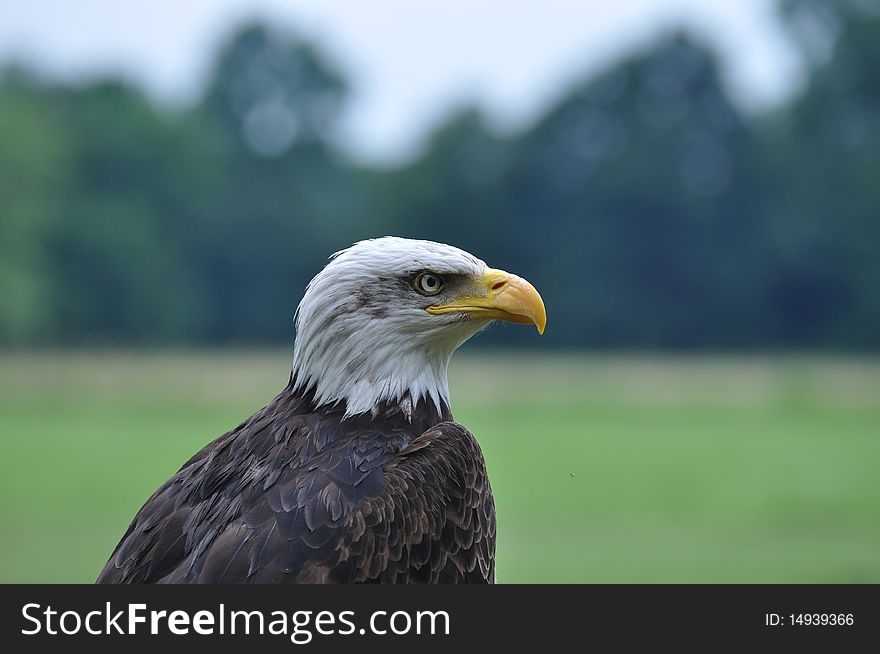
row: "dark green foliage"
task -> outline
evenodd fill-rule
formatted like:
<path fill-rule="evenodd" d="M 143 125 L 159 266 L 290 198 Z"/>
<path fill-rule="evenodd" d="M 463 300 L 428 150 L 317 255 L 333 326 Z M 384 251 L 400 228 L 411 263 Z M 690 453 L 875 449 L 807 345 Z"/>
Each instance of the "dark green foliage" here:
<path fill-rule="evenodd" d="M 340 153 L 338 119 L 345 107 L 347 81 L 316 49 L 299 39 L 254 26 L 242 30 L 224 47 L 200 102 L 184 112 L 156 108 L 139 91 L 114 80 L 75 88 L 47 84 L 13 68 L 0 75 L 0 344 L 289 342 L 293 311 L 305 284 L 331 253 L 361 238 L 391 234 L 448 241 L 533 281 L 545 297 L 550 318 L 545 345 L 626 348 L 797 348 L 876 349 L 880 346 L 880 73 L 880 17 L 862 3 L 803 1 L 785 5 L 785 18 L 795 35 L 803 34 L 809 76 L 803 92 L 773 114 L 746 116 L 729 101 L 720 83 L 717 63 L 705 48 L 682 36 L 672 36 L 572 89 L 532 125 L 516 133 L 497 135 L 478 110 L 464 107 L 440 126 L 414 161 L 393 170 L 354 165 Z M 523 330 L 502 329 L 492 342 L 523 339 Z M 823 28 L 829 37 L 824 50 L 815 43 Z"/>

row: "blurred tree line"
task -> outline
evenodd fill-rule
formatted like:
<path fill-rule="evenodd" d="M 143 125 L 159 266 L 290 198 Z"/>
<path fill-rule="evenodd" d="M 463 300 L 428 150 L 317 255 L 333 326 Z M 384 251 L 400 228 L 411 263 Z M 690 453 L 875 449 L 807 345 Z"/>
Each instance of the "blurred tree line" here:
<path fill-rule="evenodd" d="M 0 345 L 289 342 L 292 313 L 306 283 L 332 252 L 362 238 L 391 234 L 448 241 L 534 281 L 544 296 L 551 317 L 545 345 L 627 348 L 819 348 L 876 350 L 880 345 L 880 16 L 863 2 L 799 1 L 784 4 L 784 20 L 803 49 L 809 76 L 804 90 L 778 111 L 746 116 L 725 96 L 714 57 L 685 35 L 671 35 L 599 75 L 576 85 L 534 124 L 516 134 L 498 134 L 476 108 L 464 107 L 432 133 L 417 159 L 392 169 L 352 163 L 338 145 L 338 122 L 347 98 L 347 80 L 310 43 L 254 25 L 239 31 L 221 52 L 202 98 L 192 109 L 174 111 L 154 106 L 140 90 L 118 80 L 75 86 L 46 83 L 21 68 L 7 67 L 0 75 Z M 520 330 L 501 330 L 496 343 L 522 338 Z"/>

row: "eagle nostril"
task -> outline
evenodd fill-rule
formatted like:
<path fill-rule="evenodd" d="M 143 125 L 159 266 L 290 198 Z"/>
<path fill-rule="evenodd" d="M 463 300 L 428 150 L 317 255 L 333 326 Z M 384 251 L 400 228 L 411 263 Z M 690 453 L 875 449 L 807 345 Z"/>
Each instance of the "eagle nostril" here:
<path fill-rule="evenodd" d="M 502 288 L 506 283 L 507 282 L 504 280 L 497 282 L 492 286 L 492 291 Z"/>

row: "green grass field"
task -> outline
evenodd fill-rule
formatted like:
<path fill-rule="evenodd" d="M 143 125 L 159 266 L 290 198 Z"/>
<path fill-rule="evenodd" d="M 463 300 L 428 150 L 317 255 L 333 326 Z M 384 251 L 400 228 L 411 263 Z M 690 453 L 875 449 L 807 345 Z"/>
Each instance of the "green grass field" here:
<path fill-rule="evenodd" d="M 775 358 L 664 358 L 557 355 L 541 358 L 517 352 L 478 357 L 464 352 L 453 361 L 450 380 L 456 418 L 472 430 L 483 446 L 496 498 L 499 525 L 498 578 L 500 582 L 880 582 L 880 361 L 863 359 Z M 271 398 L 286 382 L 290 353 L 284 351 L 243 353 L 57 353 L 0 355 L 0 582 L 92 582 L 141 503 L 200 446 L 235 425 Z"/>

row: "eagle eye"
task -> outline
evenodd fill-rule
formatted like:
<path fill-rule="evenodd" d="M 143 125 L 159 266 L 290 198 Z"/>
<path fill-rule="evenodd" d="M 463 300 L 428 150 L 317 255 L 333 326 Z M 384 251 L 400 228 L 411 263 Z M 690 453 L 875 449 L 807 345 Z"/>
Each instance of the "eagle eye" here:
<path fill-rule="evenodd" d="M 430 272 L 423 272 L 417 276 L 414 282 L 414 287 L 416 291 L 424 295 L 430 296 L 435 295 L 441 291 L 444 285 L 444 280 L 440 275 Z"/>

